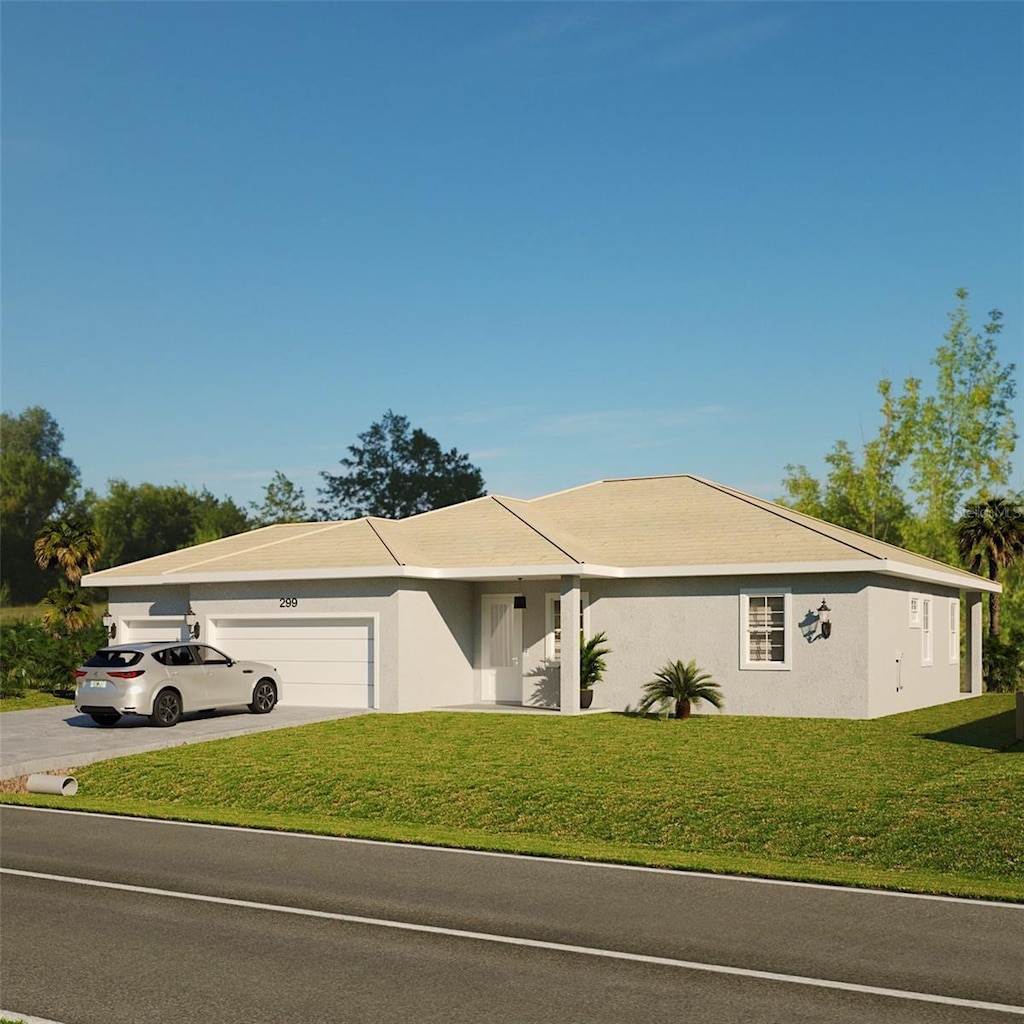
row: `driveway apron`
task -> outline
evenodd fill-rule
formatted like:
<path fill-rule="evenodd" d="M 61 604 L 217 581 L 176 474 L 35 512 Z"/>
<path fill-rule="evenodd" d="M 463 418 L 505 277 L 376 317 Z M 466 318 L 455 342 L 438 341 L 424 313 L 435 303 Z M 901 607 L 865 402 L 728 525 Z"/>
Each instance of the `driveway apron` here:
<path fill-rule="evenodd" d="M 254 715 L 243 709 L 219 710 L 215 712 L 187 714 L 172 728 L 153 728 L 144 717 L 125 716 L 114 727 L 102 727 L 70 706 L 0 713 L 0 779 L 77 767 L 107 759 L 171 747 L 364 714 L 366 710 L 278 706 L 268 715 Z"/>

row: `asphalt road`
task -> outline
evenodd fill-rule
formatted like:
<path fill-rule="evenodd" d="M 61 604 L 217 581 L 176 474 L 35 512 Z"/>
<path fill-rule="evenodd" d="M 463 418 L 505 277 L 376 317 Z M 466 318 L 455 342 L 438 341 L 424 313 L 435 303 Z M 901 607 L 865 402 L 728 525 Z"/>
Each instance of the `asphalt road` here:
<path fill-rule="evenodd" d="M 1024 907 L 959 901 L 367 843 L 1 807 L 3 940 L 0 961 L 2 1007 L 73 1024 L 322 1022 L 662 1022 L 810 1022 L 830 1024 L 1008 1021 L 1024 1017 Z"/>

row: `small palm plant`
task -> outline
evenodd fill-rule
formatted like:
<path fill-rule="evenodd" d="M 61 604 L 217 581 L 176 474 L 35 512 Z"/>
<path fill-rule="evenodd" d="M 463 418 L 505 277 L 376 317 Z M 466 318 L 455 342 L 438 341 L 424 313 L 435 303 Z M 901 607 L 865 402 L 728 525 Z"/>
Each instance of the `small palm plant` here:
<path fill-rule="evenodd" d="M 611 653 L 611 649 L 603 645 L 607 643 L 606 633 L 602 630 L 587 640 L 581 635 L 580 660 L 580 690 L 591 690 L 594 684 L 601 681 L 606 667 L 605 656 Z"/>
<path fill-rule="evenodd" d="M 721 709 L 725 701 L 718 684 L 714 682 L 710 675 L 701 671 L 693 659 L 685 666 L 681 660 L 668 662 L 653 679 L 644 685 L 644 695 L 637 709 L 637 715 L 647 715 L 655 705 L 660 705 L 661 713 L 666 713 L 669 706 L 674 703 L 674 718 L 685 719 L 691 716 L 693 705 L 705 700 L 717 709 Z"/>

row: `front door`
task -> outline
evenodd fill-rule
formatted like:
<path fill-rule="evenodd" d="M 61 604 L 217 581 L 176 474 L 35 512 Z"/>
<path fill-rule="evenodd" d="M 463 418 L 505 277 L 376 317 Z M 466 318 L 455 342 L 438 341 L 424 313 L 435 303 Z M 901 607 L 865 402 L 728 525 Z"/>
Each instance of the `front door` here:
<path fill-rule="evenodd" d="M 514 608 L 514 598 L 510 596 L 484 596 L 482 601 L 481 692 L 481 699 L 485 701 L 509 702 L 522 703 L 522 628 L 521 613 Z"/>

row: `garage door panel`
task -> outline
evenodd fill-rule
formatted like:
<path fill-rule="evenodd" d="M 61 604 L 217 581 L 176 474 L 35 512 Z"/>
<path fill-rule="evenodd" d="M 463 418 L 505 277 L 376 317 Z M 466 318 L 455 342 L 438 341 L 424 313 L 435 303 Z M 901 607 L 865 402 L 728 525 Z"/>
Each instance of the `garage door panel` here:
<path fill-rule="evenodd" d="M 123 621 L 122 637 L 116 637 L 111 643 L 175 642 L 184 639 L 185 628 L 182 618 L 176 618 L 169 622 L 165 620 L 133 619 Z"/>
<path fill-rule="evenodd" d="M 367 687 L 365 682 L 360 685 L 325 685 L 306 683 L 282 683 L 281 703 L 286 705 L 316 707 L 363 708 L 368 707 Z"/>
<path fill-rule="evenodd" d="M 265 634 L 257 639 L 244 639 L 218 632 L 218 637 L 223 639 L 222 645 L 227 653 L 237 660 L 246 659 L 266 662 L 278 665 L 284 661 L 317 662 L 347 662 L 363 664 L 372 663 L 372 643 L 366 636 L 361 640 L 326 640 L 320 639 L 300 640 L 285 639 Z"/>
<path fill-rule="evenodd" d="M 372 707 L 374 678 L 373 623 L 367 619 L 337 621 L 328 619 L 282 617 L 255 620 L 241 619 L 216 619 L 211 622 L 211 642 L 237 660 L 249 660 L 267 663 L 275 667 L 281 679 L 281 704 L 334 707 Z"/>

